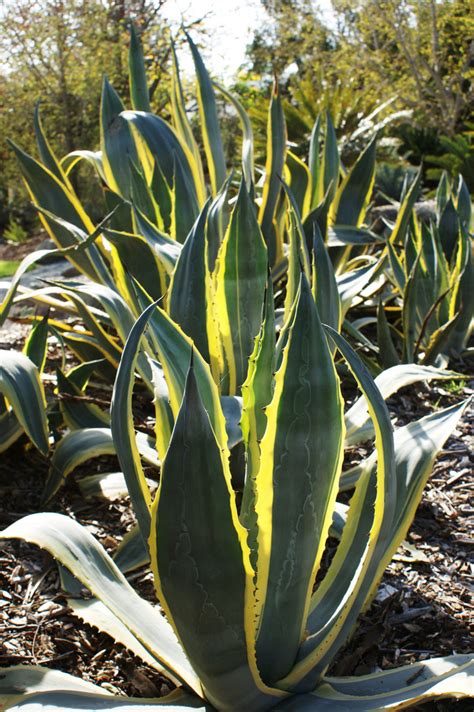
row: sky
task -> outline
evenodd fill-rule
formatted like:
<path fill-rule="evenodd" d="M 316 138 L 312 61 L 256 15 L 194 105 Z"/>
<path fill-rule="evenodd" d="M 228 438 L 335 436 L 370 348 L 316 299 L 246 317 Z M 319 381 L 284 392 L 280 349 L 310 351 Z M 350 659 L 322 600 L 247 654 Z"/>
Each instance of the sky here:
<path fill-rule="evenodd" d="M 181 24 L 183 18 L 187 21 L 207 15 L 204 25 L 212 32 L 212 48 L 202 50 L 206 65 L 214 76 L 222 78 L 229 78 L 237 72 L 245 57 L 245 50 L 252 38 L 252 29 L 260 24 L 266 15 L 259 0 L 168 0 L 163 7 L 162 13 L 177 27 Z M 316 0 L 326 20 L 331 21 L 332 8 L 331 0 Z M 192 62 L 188 53 L 182 52 L 180 58 L 180 66 L 185 73 L 192 73 Z"/>

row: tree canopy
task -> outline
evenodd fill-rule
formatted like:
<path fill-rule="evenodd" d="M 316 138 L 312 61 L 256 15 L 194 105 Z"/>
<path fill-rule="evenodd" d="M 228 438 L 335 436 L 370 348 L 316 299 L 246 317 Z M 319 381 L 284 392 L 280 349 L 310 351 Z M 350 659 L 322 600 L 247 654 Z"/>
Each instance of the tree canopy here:
<path fill-rule="evenodd" d="M 331 94 L 340 86 L 350 87 L 354 103 L 359 103 L 362 96 L 370 112 L 375 98 L 383 101 L 395 95 L 397 108 L 411 110 L 414 122 L 422 126 L 432 126 L 449 136 L 460 130 L 474 111 L 474 6 L 471 0 L 333 0 L 335 14 L 332 23 L 328 26 L 313 0 L 261 0 L 269 16 L 266 24 L 258 30 L 248 50 L 251 71 L 267 77 L 274 73 L 281 77 L 290 95 L 302 87 L 311 96 L 311 84 L 317 84 L 320 97 L 325 86 Z M 294 62 L 299 70 L 287 78 L 285 73 Z M 300 90 L 297 103 L 305 104 Z"/>
<path fill-rule="evenodd" d="M 160 13 L 167 0 L 17 0 L 3 5 L 0 20 L 0 134 L 20 144 L 27 151 L 33 150 L 33 116 L 35 104 L 41 99 L 41 111 L 49 139 L 60 156 L 79 148 L 93 148 L 98 146 L 98 115 L 102 81 L 105 74 L 123 99 L 128 99 L 127 54 L 130 22 L 133 22 L 144 44 L 148 75 L 151 80 L 150 90 L 154 110 L 162 110 L 167 101 L 167 89 L 169 85 L 170 29 Z M 1 148 L 0 190 L 16 193 L 19 171 L 8 147 L 3 140 Z M 13 200 L 4 195 L 0 202 Z"/>

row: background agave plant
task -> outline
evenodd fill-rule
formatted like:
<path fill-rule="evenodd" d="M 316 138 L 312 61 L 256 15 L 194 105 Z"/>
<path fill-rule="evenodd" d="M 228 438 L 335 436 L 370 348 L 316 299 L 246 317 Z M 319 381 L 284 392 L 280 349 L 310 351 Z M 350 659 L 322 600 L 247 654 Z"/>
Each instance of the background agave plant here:
<path fill-rule="evenodd" d="M 471 333 L 474 315 L 471 296 L 473 285 L 472 241 L 469 232 L 472 220 L 470 195 L 461 175 L 455 188 L 444 173 L 438 187 L 433 220 L 422 221 L 411 211 L 420 191 L 420 174 L 405 192 L 396 226 L 387 242 L 387 281 L 382 289 L 376 316 L 352 323 L 351 328 L 355 334 L 360 323 L 364 327 L 375 322 L 377 326 L 377 347 L 372 343 L 371 352 L 378 353 L 378 361 L 382 367 L 390 367 L 403 361 L 446 366 L 451 355 L 460 355 L 466 347 Z"/>

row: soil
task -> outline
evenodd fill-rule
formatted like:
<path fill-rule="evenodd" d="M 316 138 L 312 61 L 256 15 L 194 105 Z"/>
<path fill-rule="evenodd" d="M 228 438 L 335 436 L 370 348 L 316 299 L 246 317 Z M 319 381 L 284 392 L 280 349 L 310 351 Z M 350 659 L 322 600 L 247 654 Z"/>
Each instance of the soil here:
<path fill-rule="evenodd" d="M 376 598 L 350 641 L 337 657 L 331 669 L 332 674 L 360 674 L 454 653 L 470 653 L 474 648 L 474 571 L 473 546 L 474 496 L 472 436 L 473 413 L 465 415 L 461 424 L 440 453 L 407 538 L 385 573 Z M 24 662 L 57 668 L 91 681 L 117 694 L 152 697 L 166 694 L 172 685 L 106 635 L 84 624 L 71 615 L 61 591 L 56 565 L 50 556 L 36 547 L 11 541 L 0 548 L 0 667 Z M 113 551 L 133 522 L 127 497 L 113 502 L 83 499 L 76 482 L 79 476 L 99 471 L 112 471 L 119 467 L 113 458 L 101 458 L 76 469 L 49 508 L 71 516 L 87 527 L 109 551 Z M 21 440 L 2 454 L 0 462 L 0 526 L 1 530 L 18 518 L 41 509 L 41 495 L 49 464 L 26 440 Z M 401 424 L 458 401 L 473 393 L 473 382 L 456 387 L 415 385 L 403 390 L 389 401 L 390 412 Z M 25 326 L 10 324 L 0 332 L 0 346 L 20 348 Z M 130 577 L 132 584 L 149 600 L 154 600 L 151 572 L 144 569 Z M 443 700 L 415 707 L 420 710 L 472 710 L 472 701 Z M 468 364 L 457 364 L 464 373 L 468 372 Z M 349 458 L 360 456 L 364 452 L 351 451 Z"/>
<path fill-rule="evenodd" d="M 4 240 L 0 240 L 0 260 L 20 260 L 35 250 L 39 249 L 39 247 L 44 240 L 47 239 L 47 235 L 45 231 L 39 230 L 28 237 L 26 241 L 19 243 L 12 242 Z"/>

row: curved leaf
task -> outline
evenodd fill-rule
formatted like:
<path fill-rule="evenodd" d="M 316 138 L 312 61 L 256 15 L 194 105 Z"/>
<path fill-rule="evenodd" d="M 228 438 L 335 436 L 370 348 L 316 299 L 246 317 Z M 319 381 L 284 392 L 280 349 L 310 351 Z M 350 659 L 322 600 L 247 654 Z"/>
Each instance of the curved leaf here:
<path fill-rule="evenodd" d="M 24 430 L 15 415 L 13 411 L 8 411 L 0 414 L 0 453 L 5 451 L 24 434 Z"/>
<path fill-rule="evenodd" d="M 80 478 L 77 482 L 82 494 L 86 499 L 99 498 L 111 501 L 122 499 L 128 495 L 128 491 L 125 478 L 122 472 L 103 472 L 98 474 L 90 475 Z M 153 489 L 154 482 L 147 478 L 147 484 Z"/>
<path fill-rule="evenodd" d="M 176 417 L 181 403 L 189 361 L 191 357 L 192 345 L 191 339 L 185 335 L 180 327 L 160 308 L 156 307 L 151 316 L 149 324 L 149 333 L 166 380 L 172 414 Z M 217 439 L 223 449 L 227 450 L 227 437 L 225 420 L 222 416 L 218 389 L 212 377 L 209 366 L 204 360 L 199 352 L 194 350 L 194 365 L 196 376 L 203 401 Z M 139 298 L 143 309 L 149 306 L 150 302 L 149 297 L 136 285 Z"/>
<path fill-rule="evenodd" d="M 134 24 L 131 23 L 130 27 L 129 66 L 129 74 L 130 96 L 133 109 L 140 111 L 151 112 L 145 66 L 142 44 L 139 37 Z"/>
<path fill-rule="evenodd" d="M 474 662 L 471 656 L 454 655 L 443 658 L 432 659 L 383 672 L 357 677 L 335 678 L 328 677 L 313 693 L 290 698 L 276 707 L 277 710 L 294 710 L 298 712 L 362 712 L 401 709 L 412 709 L 414 705 L 438 698 L 453 697 L 460 698 L 473 697 L 472 677 L 474 673 Z"/>
<path fill-rule="evenodd" d="M 171 274 L 181 253 L 182 245 L 162 232 L 148 220 L 148 218 L 135 208 L 134 213 L 134 219 L 136 223 L 137 233 L 145 239 L 150 247 L 157 253 L 159 263 L 164 266 L 169 276 Z"/>
<path fill-rule="evenodd" d="M 34 204 L 57 216 L 74 226 L 83 234 L 88 235 L 94 232 L 94 225 L 84 210 L 74 193 L 69 190 L 66 185 L 57 179 L 55 175 L 14 144 L 10 142 L 19 161 L 21 170 L 29 192 Z M 87 252 L 72 253 L 68 256 L 78 269 L 95 281 L 101 282 L 104 271 L 103 261 L 96 246 L 92 245 Z M 48 233 L 60 249 L 77 244 L 78 237 L 72 235 L 70 230 L 63 227 L 58 221 L 52 225 L 50 219 L 40 212 L 40 219 Z"/>
<path fill-rule="evenodd" d="M 459 373 L 427 366 L 420 366 L 412 364 L 400 364 L 384 370 L 374 381 L 384 400 L 404 387 L 424 380 L 429 381 L 434 379 L 447 380 L 459 378 Z M 373 437 L 374 430 L 369 417 L 366 398 L 363 394 L 352 406 L 345 415 L 346 425 L 346 446 L 353 445 Z"/>
<path fill-rule="evenodd" d="M 73 676 L 61 671 L 35 665 L 15 665 L 10 667 L 3 667 L 0 672 L 0 704 L 3 709 L 8 709 L 26 695 L 57 690 L 98 693 L 105 697 L 110 697 L 111 693 L 106 690 L 78 677 Z"/>
<path fill-rule="evenodd" d="M 118 458 L 127 483 L 127 486 L 140 530 L 144 541 L 148 538 L 150 530 L 150 522 L 151 496 L 141 463 L 133 426 L 132 397 L 134 381 L 134 371 L 141 339 L 144 331 L 156 304 L 152 303 L 141 315 L 131 330 L 124 348 L 116 376 L 111 404 L 111 425 L 113 438 Z"/>
<path fill-rule="evenodd" d="M 384 305 L 382 301 L 380 301 L 377 308 L 377 341 L 379 348 L 379 358 L 381 365 L 385 368 L 396 366 L 400 364 L 400 358 L 394 344 L 390 327 L 386 317 Z"/>
<path fill-rule="evenodd" d="M 391 536 L 387 544 L 374 579 L 374 584 L 366 600 L 366 605 L 370 603 L 382 574 L 406 535 L 411 524 L 428 478 L 431 473 L 436 456 L 456 427 L 461 417 L 470 403 L 471 398 L 461 403 L 431 414 L 397 430 L 394 435 L 395 451 L 395 467 L 397 486 L 396 502 Z M 375 458 L 368 459 L 367 470 L 375 468 Z"/>
<path fill-rule="evenodd" d="M 69 474 L 77 467 L 88 460 L 99 456 L 116 454 L 116 449 L 112 436 L 112 431 L 108 428 L 85 428 L 70 432 L 61 439 L 53 455 L 43 498 L 46 503 L 53 497 Z M 158 465 L 156 454 L 149 437 L 143 433 L 136 433 L 134 440 L 137 444 L 136 446 L 141 455 L 151 464 Z"/>
<path fill-rule="evenodd" d="M 253 342 L 259 331 L 267 276 L 267 252 L 261 231 L 257 221 L 254 204 L 247 192 L 246 183 L 242 180 L 236 204 L 232 213 L 229 226 L 219 252 L 217 271 L 215 279 L 215 295 L 214 312 L 218 327 L 218 334 L 222 344 L 227 373 L 220 374 L 223 378 L 222 390 L 231 395 L 235 395 L 245 379 L 249 357 L 253 349 Z"/>
<path fill-rule="evenodd" d="M 304 217 L 308 214 L 310 205 L 310 197 L 311 176 L 308 169 L 302 160 L 290 151 L 288 151 L 286 157 L 286 166 L 290 175 L 289 185 L 300 215 Z"/>
<path fill-rule="evenodd" d="M 63 515 L 51 513 L 41 513 L 27 516 L 19 520 L 1 532 L 0 539 L 21 539 L 38 545 L 50 552 L 55 557 L 116 616 L 173 677 L 178 679 L 199 695 L 201 687 L 171 628 L 156 606 L 153 606 L 134 591 L 103 548 L 86 529 L 73 520 Z"/>
<path fill-rule="evenodd" d="M 242 126 L 243 137 L 242 142 L 242 167 L 245 180 L 247 185 L 247 189 L 250 193 L 253 187 L 254 179 L 254 159 L 253 132 L 249 116 L 239 100 L 218 83 L 214 82 L 212 83 L 233 106 L 237 112 Z"/>
<path fill-rule="evenodd" d="M 372 585 L 387 542 L 391 535 L 396 493 L 394 450 L 392 427 L 386 406 L 373 380 L 354 351 L 338 333 L 329 327 L 324 327 L 342 353 L 368 402 L 376 433 L 376 445 L 378 456 L 378 467 L 373 476 L 361 478 L 351 501 L 339 546 L 326 574 L 312 598 L 310 612 L 306 622 L 306 628 L 309 634 L 300 646 L 297 661 L 289 675 L 278 683 L 284 688 L 304 692 L 314 687 L 353 627 Z"/>
<path fill-rule="evenodd" d="M 212 708 L 207 705 L 198 697 L 179 690 L 175 690 L 167 696 L 158 698 L 134 698 L 114 696 L 105 698 L 103 694 L 97 694 L 79 692 L 55 691 L 33 694 L 8 709 L 12 712 L 37 712 L 41 710 L 45 712 L 62 712 L 66 710 L 74 710 L 83 709 L 95 712 L 140 712 L 146 712 L 161 707 L 169 709 L 175 712 L 188 712 L 189 708 L 205 712 L 211 712 Z"/>
<path fill-rule="evenodd" d="M 66 425 L 71 429 L 96 428 L 109 427 L 110 423 L 110 419 L 107 413 L 100 409 L 98 405 L 94 403 L 90 403 L 83 399 L 84 395 L 81 389 L 77 387 L 70 377 L 62 372 L 60 368 L 56 372 L 58 391 L 60 398 L 59 405 Z"/>
<path fill-rule="evenodd" d="M 371 262 L 363 267 L 345 272 L 337 277 L 338 288 L 341 300 L 342 312 L 344 316 L 350 307 L 355 297 L 372 281 L 377 277 L 383 266 L 383 262 Z"/>
<path fill-rule="evenodd" d="M 215 197 L 225 180 L 226 174 L 226 168 L 215 98 L 212 82 L 198 50 L 188 33 L 185 34 L 193 57 L 197 80 L 197 93 L 203 140 L 211 183 L 212 193 Z"/>
<path fill-rule="evenodd" d="M 35 136 L 41 160 L 43 164 L 58 180 L 62 182 L 71 190 L 73 189 L 68 179 L 56 157 L 44 133 L 40 116 L 40 104 L 38 101 L 35 106 L 34 119 Z"/>
<path fill-rule="evenodd" d="M 179 324 L 185 333 L 192 338 L 198 349 L 206 361 L 209 361 L 209 353 L 207 329 L 206 248 L 207 250 L 206 232 L 205 227 L 210 204 L 210 199 L 205 205 L 184 244 L 171 279 L 168 298 L 168 313 L 175 322 Z"/>
<path fill-rule="evenodd" d="M 336 225 L 352 226 L 359 227 L 363 220 L 366 208 L 369 201 L 375 177 L 375 140 L 372 140 L 360 156 L 338 189 L 331 210 L 331 222 Z"/>
<path fill-rule="evenodd" d="M 397 244 L 401 245 L 405 243 L 406 234 L 415 204 L 418 198 L 421 186 L 422 173 L 421 168 L 418 172 L 401 204 L 398 212 L 396 221 L 390 236 L 390 245 Z"/>
<path fill-rule="evenodd" d="M 260 331 L 255 340 L 254 349 L 249 359 L 247 376 L 242 388 L 242 395 L 243 399 L 241 425 L 246 454 L 246 476 L 242 499 L 240 515 L 241 522 L 249 532 L 248 538 L 252 564 L 256 569 L 257 563 L 256 559 L 258 523 L 255 511 L 256 479 L 260 466 L 260 446 L 267 424 L 266 409 L 270 402 L 273 394 L 275 363 L 275 319 L 272 282 L 270 277 L 267 284 L 262 314 L 262 323 Z"/>
<path fill-rule="evenodd" d="M 315 223 L 313 236 L 313 283 L 312 288 L 313 294 L 321 321 L 340 332 L 342 317 L 342 310 L 337 281 L 328 251 L 325 245 L 317 223 Z"/>
<path fill-rule="evenodd" d="M 18 421 L 30 439 L 42 454 L 48 455 L 48 423 L 46 413 L 46 400 L 38 369 L 32 361 L 24 354 L 13 351 L 2 351 L 0 353 L 0 391 L 7 399 Z"/>
<path fill-rule="evenodd" d="M 211 204 L 209 210 L 206 228 L 208 269 L 210 273 L 214 272 L 216 261 L 220 246 L 224 238 L 228 226 L 229 218 L 229 191 L 232 181 L 233 175 L 231 172 Z"/>
<path fill-rule="evenodd" d="M 219 447 L 199 393 L 192 365 L 188 372 L 183 400 L 163 465 L 158 493 L 152 511 L 153 519 L 150 540 L 151 563 L 158 595 L 203 684 L 206 695 L 217 709 L 230 709 L 238 699 L 243 708 L 251 710 L 261 709 L 266 696 L 256 671 L 252 639 L 246 644 L 249 621 L 252 615 L 247 590 L 252 584 L 253 572 L 250 565 L 245 531 L 239 523 L 228 464 Z"/>
<path fill-rule="evenodd" d="M 383 237 L 367 229 L 348 225 L 337 224 L 328 228 L 328 238 L 327 243 L 329 247 L 336 247 L 352 245 L 364 245 L 384 242 Z"/>
<path fill-rule="evenodd" d="M 452 196 L 450 197 L 447 202 L 440 216 L 438 227 L 442 247 L 449 264 L 455 251 L 456 245 L 459 238 L 460 226 L 459 217 L 453 202 Z"/>
<path fill-rule="evenodd" d="M 136 146 L 129 125 L 121 116 L 125 108 L 119 96 L 106 77 L 104 77 L 102 90 L 100 114 L 101 118 L 100 125 L 100 144 L 102 155 L 102 163 L 107 185 L 126 200 L 130 200 L 132 179 L 131 174 L 131 164 L 140 165 Z"/>
<path fill-rule="evenodd" d="M 171 43 L 172 55 L 172 62 L 173 68 L 171 90 L 171 111 L 174 127 L 181 140 L 187 145 L 192 155 L 194 164 L 193 169 L 195 176 L 200 205 L 203 205 L 206 199 L 206 188 L 201 157 L 198 144 L 195 139 L 190 122 L 187 115 L 184 97 L 179 72 L 179 66 L 174 43 Z"/>
<path fill-rule="evenodd" d="M 44 502 L 48 502 L 56 493 L 69 473 L 78 466 L 89 459 L 103 455 L 111 455 L 115 453 L 111 432 L 109 428 L 89 428 L 71 432 L 63 437 L 57 446 L 53 455 L 43 497 Z"/>
<path fill-rule="evenodd" d="M 127 573 L 150 563 L 150 556 L 148 548 L 148 544 L 144 542 L 139 526 L 135 524 L 125 535 L 113 555 L 114 562 L 123 573 Z"/>
<path fill-rule="evenodd" d="M 286 150 L 286 125 L 278 86 L 275 80 L 268 114 L 266 159 L 265 172 L 265 181 L 263 189 L 262 200 L 258 217 L 268 250 L 270 267 L 272 267 L 279 262 L 282 256 L 282 246 L 279 242 L 274 224 L 276 207 L 281 190 L 281 179 L 285 162 Z"/>
<path fill-rule="evenodd" d="M 96 598 L 82 599 L 84 598 L 67 598 L 68 606 L 76 617 L 88 624 L 107 634 L 116 642 L 122 645 L 152 668 L 168 676 L 170 674 L 164 671 L 163 666 L 148 651 L 122 621 L 115 615 L 113 611 Z M 179 685 L 179 681 L 176 678 L 171 680 L 174 684 Z"/>
<path fill-rule="evenodd" d="M 54 250 L 39 250 L 31 253 L 23 258 L 11 280 L 0 304 L 0 326 L 2 326 L 7 318 L 22 277 L 32 265 L 54 252 Z"/>
<path fill-rule="evenodd" d="M 47 342 L 49 330 L 48 321 L 48 313 L 42 319 L 38 319 L 33 323 L 32 328 L 25 341 L 23 352 L 35 365 L 38 369 L 40 373 L 43 371 L 46 359 L 47 351 Z"/>
<path fill-rule="evenodd" d="M 109 230 L 105 230 L 105 236 L 116 249 L 120 260 L 113 260 L 112 265 L 115 272 L 116 282 L 122 293 L 127 293 L 127 283 L 123 276 L 124 270 L 138 281 L 154 300 L 160 299 L 167 291 L 169 279 L 165 265 L 160 260 L 160 246 L 156 245 L 157 250 L 145 238 L 135 235 Z"/>
<path fill-rule="evenodd" d="M 315 208 L 320 201 L 318 193 L 318 185 L 320 169 L 320 147 L 321 115 L 319 114 L 313 126 L 310 139 L 308 165 L 311 176 L 311 211 Z"/>
<path fill-rule="evenodd" d="M 318 174 L 317 189 L 317 197 L 316 204 L 320 204 L 327 194 L 328 204 L 332 202 L 337 190 L 340 170 L 340 160 L 337 142 L 336 132 L 330 112 L 326 111 L 326 127 L 324 145 L 321 161 L 321 166 Z"/>
<path fill-rule="evenodd" d="M 77 150 L 71 152 L 61 159 L 61 166 L 64 170 L 65 174 L 68 175 L 81 160 L 85 160 L 93 166 L 101 180 L 106 181 L 102 160 L 102 151 Z"/>

